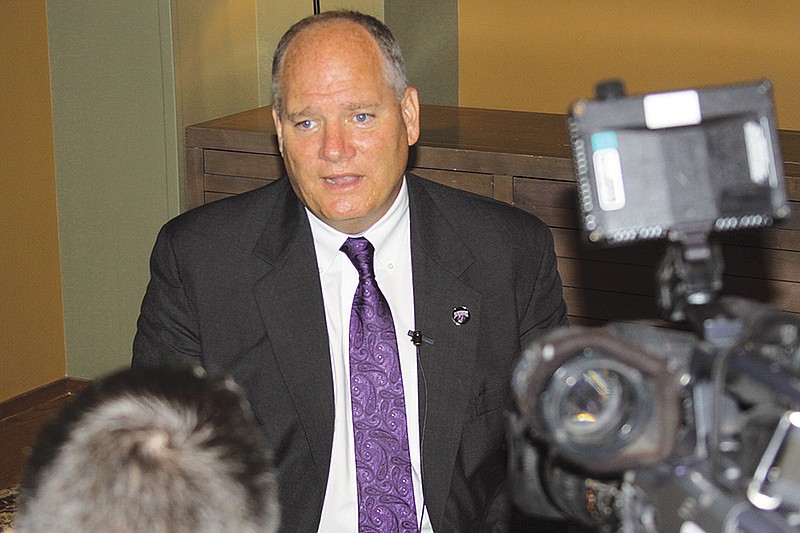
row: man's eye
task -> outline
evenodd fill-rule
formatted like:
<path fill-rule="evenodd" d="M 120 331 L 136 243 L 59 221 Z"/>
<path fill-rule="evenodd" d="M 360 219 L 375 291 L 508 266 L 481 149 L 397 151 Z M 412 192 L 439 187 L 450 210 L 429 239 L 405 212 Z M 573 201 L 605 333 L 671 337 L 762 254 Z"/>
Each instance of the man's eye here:
<path fill-rule="evenodd" d="M 371 117 L 372 116 L 366 113 L 359 113 L 354 116 L 354 118 L 355 122 L 360 123 L 364 123 L 368 121 Z"/>
<path fill-rule="evenodd" d="M 303 120 L 296 123 L 296 127 L 303 129 L 309 129 L 313 127 L 313 123 L 311 120 L 305 119 L 307 120 Z"/>

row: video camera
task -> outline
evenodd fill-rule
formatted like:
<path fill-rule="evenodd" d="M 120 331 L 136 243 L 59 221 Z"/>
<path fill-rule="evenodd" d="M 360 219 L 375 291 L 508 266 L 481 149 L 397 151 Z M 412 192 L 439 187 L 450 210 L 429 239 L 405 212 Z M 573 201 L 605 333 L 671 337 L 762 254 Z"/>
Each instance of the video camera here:
<path fill-rule="evenodd" d="M 513 500 L 523 511 L 543 517 L 567 519 L 604 532 L 646 533 L 777 532 L 800 530 L 800 317 L 743 298 L 719 298 L 723 267 L 714 233 L 767 226 L 789 214 L 770 82 L 627 97 L 620 81 L 597 85 L 597 99 L 577 101 L 568 116 L 584 233 L 592 245 L 615 246 L 653 239 L 667 239 L 669 245 L 657 273 L 659 307 L 665 320 L 688 323 L 688 329 L 631 323 L 614 323 L 598 328 L 567 328 L 551 333 L 525 348 L 513 376 L 515 407 L 509 418 L 510 472 Z"/>

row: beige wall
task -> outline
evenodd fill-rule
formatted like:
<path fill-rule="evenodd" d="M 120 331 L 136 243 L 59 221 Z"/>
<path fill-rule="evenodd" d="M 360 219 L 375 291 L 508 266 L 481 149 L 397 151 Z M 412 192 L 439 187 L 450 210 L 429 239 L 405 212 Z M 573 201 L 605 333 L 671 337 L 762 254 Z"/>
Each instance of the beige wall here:
<path fill-rule="evenodd" d="M 53 153 L 53 130 L 51 109 L 45 0 L 3 0 L 0 4 L 0 143 L 0 275 L 0 402 L 65 376 L 65 350 L 56 203 L 56 189 Z"/>
<path fill-rule="evenodd" d="M 742 82 L 767 77 L 773 81 L 780 128 L 800 130 L 800 3 L 796 0 L 647 0 L 619 0 L 615 2 L 540 0 L 459 0 L 460 106 L 564 113 L 573 100 L 594 96 L 594 84 L 601 79 L 618 76 L 625 81 L 630 94 L 708 85 Z"/>
<path fill-rule="evenodd" d="M 171 0 L 173 27 L 173 46 L 179 120 L 188 125 L 255 107 L 258 103 L 258 71 L 256 41 L 256 5 L 260 3 L 253 0 Z"/>
<path fill-rule="evenodd" d="M 159 227 L 177 210 L 175 190 L 177 183 L 177 136 L 170 41 L 170 14 L 166 0 L 138 0 L 134 2 L 102 2 L 95 0 L 48 0 L 47 9 L 59 231 L 68 376 L 82 378 L 93 378 L 129 364 L 137 316 L 148 277 L 148 257 Z"/>
<path fill-rule="evenodd" d="M 420 102 L 424 104 L 457 106 L 458 100 L 458 0 L 404 0 L 400 2 L 385 2 L 385 21 L 400 44 L 404 55 L 409 81 L 419 92 Z"/>

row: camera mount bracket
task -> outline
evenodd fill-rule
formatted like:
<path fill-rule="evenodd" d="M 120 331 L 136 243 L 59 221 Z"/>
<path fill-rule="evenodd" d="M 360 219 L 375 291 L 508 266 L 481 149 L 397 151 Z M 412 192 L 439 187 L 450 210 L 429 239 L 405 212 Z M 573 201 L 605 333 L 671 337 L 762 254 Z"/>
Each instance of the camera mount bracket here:
<path fill-rule="evenodd" d="M 658 295 L 658 306 L 663 319 L 674 322 L 688 321 L 698 332 L 703 333 L 703 322 L 708 318 L 718 316 L 721 312 L 716 304 L 718 295 L 722 287 L 722 274 L 724 267 L 724 262 L 719 246 L 709 240 L 709 229 L 690 229 L 688 230 L 673 230 L 669 232 L 669 243 L 657 271 Z"/>

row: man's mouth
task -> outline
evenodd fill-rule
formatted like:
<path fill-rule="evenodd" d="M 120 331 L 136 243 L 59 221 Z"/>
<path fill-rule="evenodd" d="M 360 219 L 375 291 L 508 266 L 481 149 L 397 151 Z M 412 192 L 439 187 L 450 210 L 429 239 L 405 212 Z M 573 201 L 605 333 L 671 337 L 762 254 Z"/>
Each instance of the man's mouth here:
<path fill-rule="evenodd" d="M 323 178 L 327 183 L 334 185 L 348 185 L 354 183 L 359 180 L 363 176 L 353 175 L 341 175 L 337 176 L 331 176 Z"/>

